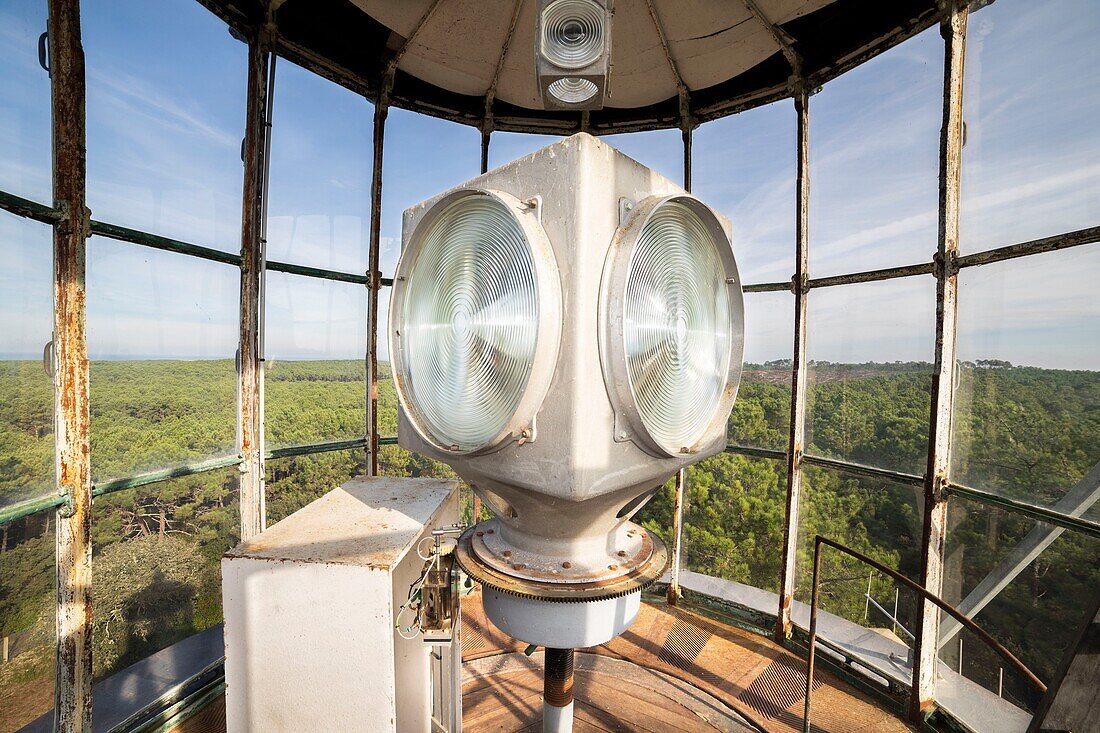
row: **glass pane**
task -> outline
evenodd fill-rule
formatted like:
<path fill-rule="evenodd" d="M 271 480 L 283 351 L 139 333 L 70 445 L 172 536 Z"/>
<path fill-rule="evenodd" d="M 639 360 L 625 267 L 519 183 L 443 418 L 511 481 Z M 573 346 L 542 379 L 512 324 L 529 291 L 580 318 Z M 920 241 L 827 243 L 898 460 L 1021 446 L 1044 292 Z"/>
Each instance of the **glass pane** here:
<path fill-rule="evenodd" d="M 553 135 L 540 135 L 523 133 L 495 132 L 491 135 L 489 154 L 489 168 L 492 169 L 532 153 L 561 139 L 561 136 Z"/>
<path fill-rule="evenodd" d="M 793 295 L 783 292 L 745 293 L 745 363 L 740 386 L 729 424 L 729 443 L 786 451 L 789 441 L 794 305 Z"/>
<path fill-rule="evenodd" d="M 365 473 L 365 450 L 355 449 L 267 461 L 265 497 L 268 527 L 343 484 L 351 478 Z"/>
<path fill-rule="evenodd" d="M 0 7 L 0 67 L 4 70 L 0 77 L 0 137 L 5 143 L 0 159 L 0 189 L 44 204 L 52 204 L 51 155 L 51 92 L 49 74 L 39 65 L 38 50 L 39 36 L 47 30 L 47 0 L 11 0 Z"/>
<path fill-rule="evenodd" d="M 973 252 L 1097 225 L 1100 220 L 1100 128 L 1096 123 L 1100 110 L 1100 89 L 1096 84 L 1082 83 L 1082 72 L 1100 65 L 1100 5 L 1082 0 L 1050 0 L 1038 4 L 1024 0 L 999 0 L 970 16 L 967 42 L 964 105 L 967 136 L 963 152 L 960 250 Z"/>
<path fill-rule="evenodd" d="M 814 541 L 816 534 L 834 540 L 912 578 L 919 578 L 923 496 L 923 487 L 903 485 L 879 479 L 859 477 L 827 469 L 808 467 L 804 469 L 799 518 L 795 598 L 809 605 L 812 591 Z M 853 644 L 852 649 L 859 657 L 886 663 L 885 673 L 904 676 L 910 673 L 905 670 L 916 627 L 916 596 L 898 585 L 893 579 L 834 549 L 823 546 L 822 553 L 819 609 L 835 618 L 819 624 L 824 637 Z M 877 636 L 866 636 L 838 619 L 877 631 Z M 807 608 L 797 618 L 799 624 L 808 622 Z"/>
<path fill-rule="evenodd" d="M 265 369 L 264 404 L 267 449 L 339 440 L 365 437 L 366 288 L 359 285 L 268 271 L 266 284 Z"/>
<path fill-rule="evenodd" d="M 368 267 L 373 114 L 373 108 L 362 97 L 280 58 L 276 65 L 270 172 L 267 259 L 355 273 L 365 273 Z"/>
<path fill-rule="evenodd" d="M 942 118 L 942 66 L 943 44 L 938 27 L 933 27 L 832 81 L 810 100 L 811 162 L 810 273 L 816 277 L 931 261 L 937 245 L 939 131 Z"/>
<path fill-rule="evenodd" d="M 402 220 L 404 210 L 477 176 L 480 171 L 480 132 L 472 127 L 391 107 L 387 118 L 383 164 L 383 196 L 381 234 L 385 243 L 383 248 L 389 256 L 381 260 L 383 276 L 392 276 L 396 267 L 402 232 Z"/>
<path fill-rule="evenodd" d="M 935 286 L 932 277 L 913 277 L 879 282 L 815 289 L 809 294 L 807 411 L 806 424 L 808 453 L 922 475 L 926 460 L 935 319 Z"/>
<path fill-rule="evenodd" d="M 88 335 L 90 364 L 92 477 L 98 482 L 236 452 L 236 376 L 234 356 L 238 339 L 239 273 L 236 267 L 93 236 L 88 246 Z"/>
<path fill-rule="evenodd" d="M 683 567 L 688 570 L 778 593 L 784 536 L 786 483 L 786 468 L 781 461 L 758 459 L 723 452 L 689 468 L 685 502 Z"/>
<path fill-rule="evenodd" d="M 693 194 L 731 219 L 733 231 L 732 239 L 742 283 L 755 283 L 789 281 L 795 270 L 795 242 L 796 116 L 790 101 L 783 101 L 706 123 L 695 130 L 693 144 Z"/>
<path fill-rule="evenodd" d="M 1094 296 L 1100 265 L 1100 245 L 1091 245 L 963 270 L 959 276 L 958 350 L 959 368 L 952 464 L 953 480 L 1015 499 L 1058 509 L 1063 513 L 1100 519 L 1095 488 L 1076 484 L 1100 461 L 1100 429 L 1097 414 L 1100 384 L 1100 306 Z"/>
<path fill-rule="evenodd" d="M 603 135 L 600 140 L 667 178 L 678 185 L 683 186 L 684 160 L 684 149 L 681 131 L 667 129 L 640 132 Z"/>
<path fill-rule="evenodd" d="M 1100 586 L 1100 541 L 988 506 L 953 497 L 949 501 L 943 597 L 973 618 L 979 625 L 1010 650 L 1042 680 L 1049 684 L 1065 650 L 1095 600 L 1096 589 Z M 1032 710 L 1040 697 L 1020 682 L 1007 663 L 972 636 L 963 637 L 962 674 L 996 693 L 1003 666 L 1005 681 L 1014 680 L 1002 692 L 1009 701 Z M 940 657 L 952 670 L 959 670 L 958 639 L 952 619 L 941 620 Z"/>
<path fill-rule="evenodd" d="M 396 445 L 388 445 L 380 447 L 379 456 L 379 474 L 388 476 L 409 477 L 452 478 L 459 478 L 448 465 L 430 458 L 421 454 L 408 451 Z"/>
<path fill-rule="evenodd" d="M 0 659 L 0 731 L 16 731 L 53 709 L 55 671 L 55 564 L 54 511 L 46 511 L 0 526 L 0 634 L 3 650 Z"/>
<path fill-rule="evenodd" d="M 82 4 L 82 32 L 87 61 L 88 204 L 96 219 L 231 252 L 240 250 L 242 178 L 241 145 L 244 128 L 247 64 L 246 45 L 231 38 L 223 21 L 195 2 L 184 0 L 151 3 L 140 0 L 91 0 Z"/>
<path fill-rule="evenodd" d="M 98 497 L 93 508 L 93 660 L 95 680 L 101 679 L 183 639 L 222 622 L 220 557 L 239 541 L 239 506 L 236 468 L 188 476 Z"/>
<path fill-rule="evenodd" d="M 5 213 L 0 213 L 0 256 L 5 264 L 0 273 L 0 426 L 0 507 L 55 492 L 54 445 L 54 400 L 52 380 L 42 366 L 42 347 L 52 339 L 53 322 L 52 231 L 48 226 Z"/>

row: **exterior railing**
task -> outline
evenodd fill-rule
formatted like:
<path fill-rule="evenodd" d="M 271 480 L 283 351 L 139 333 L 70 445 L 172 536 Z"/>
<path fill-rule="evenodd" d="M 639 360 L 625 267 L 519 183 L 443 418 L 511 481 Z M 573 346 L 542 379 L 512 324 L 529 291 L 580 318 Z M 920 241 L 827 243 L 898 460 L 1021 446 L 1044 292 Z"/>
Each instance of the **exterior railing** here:
<path fill-rule="evenodd" d="M 813 683 L 815 667 L 820 581 L 820 572 L 822 548 L 827 546 L 843 553 L 883 573 L 917 594 L 926 602 L 930 602 L 955 619 L 1003 658 L 1026 678 L 1041 694 L 1045 694 L 1047 689 L 1044 683 L 1010 651 L 991 636 L 975 622 L 944 600 L 902 574 L 863 554 L 818 534 L 814 541 L 814 553 L 805 692 L 805 702 L 803 732 L 810 733 Z M 909 695 L 918 696 L 918 685 L 915 679 Z M 914 667 L 914 676 L 920 668 Z"/>

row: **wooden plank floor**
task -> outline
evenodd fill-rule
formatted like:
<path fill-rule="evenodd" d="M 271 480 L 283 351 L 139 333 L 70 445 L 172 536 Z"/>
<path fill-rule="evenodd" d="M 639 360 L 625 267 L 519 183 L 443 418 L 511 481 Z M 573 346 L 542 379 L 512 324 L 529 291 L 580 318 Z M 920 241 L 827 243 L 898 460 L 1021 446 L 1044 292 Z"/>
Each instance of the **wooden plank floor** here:
<path fill-rule="evenodd" d="M 600 655 L 577 653 L 575 663 L 575 728 L 579 731 L 678 733 L 697 731 L 712 733 L 752 733 L 755 729 L 721 702 L 689 685 L 622 660 Z M 491 731 L 541 731 L 543 654 L 539 652 L 529 657 L 516 653 L 486 657 L 466 663 L 463 688 L 463 728 L 466 733 L 481 733 Z"/>
<path fill-rule="evenodd" d="M 762 636 L 742 631 L 678 608 L 644 604 L 637 619 L 626 633 L 605 645 L 577 653 L 575 731 L 645 731 L 651 733 L 761 730 L 770 733 L 796 733 L 801 730 L 804 686 L 804 661 Z M 542 653 L 526 657 L 522 653 L 525 645 L 503 636 L 485 617 L 478 592 L 464 598 L 461 638 L 464 663 L 463 696 L 463 729 L 468 733 L 539 731 L 541 726 Z M 812 731 L 816 733 L 904 733 L 911 728 L 864 693 L 820 670 L 816 675 Z M 195 716 L 174 728 L 175 733 L 221 733 L 224 729 L 224 699 L 219 697 Z"/>
<path fill-rule="evenodd" d="M 763 636 L 736 629 L 683 609 L 661 605 L 643 604 L 636 620 L 627 632 L 607 644 L 586 651 L 593 654 L 616 658 L 681 681 L 714 698 L 767 733 L 797 733 L 802 727 L 805 682 L 804 661 Z M 812 730 L 831 733 L 903 733 L 911 729 L 894 714 L 860 691 L 823 671 L 816 672 Z M 469 670 L 471 661 L 505 652 L 521 652 L 525 645 L 505 637 L 485 617 L 478 592 L 463 599 L 462 644 L 465 667 Z M 498 730 L 522 730 L 518 728 L 502 728 Z"/>

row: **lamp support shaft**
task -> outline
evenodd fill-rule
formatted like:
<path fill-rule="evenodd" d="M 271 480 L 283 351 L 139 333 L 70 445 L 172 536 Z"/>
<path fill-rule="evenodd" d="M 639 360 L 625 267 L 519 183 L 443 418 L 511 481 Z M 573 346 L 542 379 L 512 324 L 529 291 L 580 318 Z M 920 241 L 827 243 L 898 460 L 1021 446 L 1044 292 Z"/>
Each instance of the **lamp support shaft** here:
<path fill-rule="evenodd" d="M 543 733 L 570 733 L 573 729 L 573 713 L 574 649 L 545 648 L 545 656 L 543 710 Z"/>

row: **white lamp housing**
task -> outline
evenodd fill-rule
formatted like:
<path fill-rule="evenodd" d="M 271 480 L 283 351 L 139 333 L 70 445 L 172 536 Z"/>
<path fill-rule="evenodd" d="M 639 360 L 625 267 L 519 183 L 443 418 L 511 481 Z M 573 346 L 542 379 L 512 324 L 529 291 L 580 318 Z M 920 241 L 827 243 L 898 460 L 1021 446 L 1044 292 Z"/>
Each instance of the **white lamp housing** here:
<path fill-rule="evenodd" d="M 593 601 L 634 591 L 665 569 L 661 541 L 628 520 L 679 468 L 724 450 L 727 423 L 740 379 L 743 347 L 743 301 L 726 220 L 670 181 L 583 132 L 492 171 L 405 211 L 402 250 L 390 306 L 390 351 L 399 400 L 399 442 L 404 447 L 450 464 L 497 514 L 466 538 L 469 551 L 492 577 L 474 575 L 486 585 L 523 597 Z M 530 587 L 550 588 L 544 596 Z"/>
<path fill-rule="evenodd" d="M 549 109 L 593 110 L 603 108 L 610 68 L 611 30 L 611 0 L 538 0 L 535 42 L 535 67 L 545 107 Z"/>

